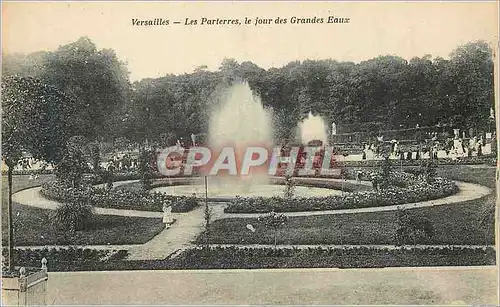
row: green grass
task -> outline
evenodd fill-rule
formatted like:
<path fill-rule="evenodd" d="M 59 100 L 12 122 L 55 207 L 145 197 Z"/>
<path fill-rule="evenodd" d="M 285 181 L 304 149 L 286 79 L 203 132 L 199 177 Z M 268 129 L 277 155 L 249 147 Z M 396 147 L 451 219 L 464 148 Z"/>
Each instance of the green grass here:
<path fill-rule="evenodd" d="M 364 213 L 302 217 L 292 217 L 279 233 L 278 244 L 394 244 L 394 236 L 397 226 L 396 211 Z M 431 238 L 420 238 L 416 243 L 425 244 L 466 244 L 477 245 L 494 244 L 494 218 L 491 214 L 482 225 L 480 222 L 485 211 L 495 205 L 495 195 L 490 195 L 480 199 L 456 204 L 408 210 L 411 215 L 428 218 L 432 223 L 436 232 L 435 236 Z M 272 244 L 274 240 L 274 232 L 258 222 L 257 219 L 236 218 L 217 220 L 211 224 L 209 240 L 212 243 L 237 244 Z M 481 184 L 495 188 L 495 168 L 476 169 L 465 166 L 439 167 L 439 175 L 448 178 Z M 252 224 L 257 230 L 253 233 L 245 228 L 247 224 Z M 204 243 L 204 233 L 197 240 Z"/>
<path fill-rule="evenodd" d="M 486 186 L 495 190 L 496 186 L 495 178 L 496 174 L 496 168 L 492 167 L 485 167 L 463 166 L 458 166 L 444 165 L 437 168 L 437 172 L 438 176 L 440 176 L 451 179 L 456 180 L 479 184 Z"/>
<path fill-rule="evenodd" d="M 70 236 L 66 231 L 57 230 L 52 224 L 53 211 L 13 203 L 13 212 L 14 240 L 16 246 L 35 245 L 65 245 L 69 244 L 82 245 L 102 245 L 109 244 L 113 245 L 130 244 L 138 244 L 147 242 L 164 229 L 164 225 L 161 219 L 153 218 L 127 217 L 118 216 L 96 215 L 93 224 L 91 228 L 83 231 L 78 231 L 73 235 Z M 8 194 L 7 177 L 2 177 L 2 241 L 6 243 L 7 233 L 7 206 Z M 14 176 L 13 181 L 14 192 L 25 188 L 38 185 L 45 181 L 52 180 L 52 175 L 46 175 L 39 178 L 37 182 L 30 182 L 27 176 Z"/>

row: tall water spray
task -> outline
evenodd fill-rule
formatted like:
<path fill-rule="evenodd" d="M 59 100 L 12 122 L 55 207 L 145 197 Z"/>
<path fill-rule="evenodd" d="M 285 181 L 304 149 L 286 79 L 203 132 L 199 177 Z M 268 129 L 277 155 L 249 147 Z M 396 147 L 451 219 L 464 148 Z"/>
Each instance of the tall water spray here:
<path fill-rule="evenodd" d="M 268 111 L 264 109 L 259 97 L 254 95 L 250 87 L 247 82 L 240 82 L 232 85 L 221 99 L 219 108 L 213 112 L 210 118 L 209 133 L 209 143 L 211 147 L 216 149 L 225 146 L 232 146 L 235 150 L 237 159 L 241 159 L 248 146 L 264 146 L 270 149 L 273 143 L 272 139 L 273 133 L 271 117 Z M 262 184 L 267 183 L 267 176 L 251 175 L 241 179 L 245 180 L 235 180 L 235 178 L 229 178 L 218 182 L 223 182 L 227 188 L 240 189 L 238 188 L 250 189 L 251 184 Z"/>
<path fill-rule="evenodd" d="M 254 95 L 247 82 L 233 84 L 222 98 L 221 107 L 213 112 L 210 119 L 209 134 L 209 143 L 211 146 L 232 145 L 238 148 L 242 148 L 251 144 L 268 145 L 272 145 L 272 136 L 273 134 L 270 115 L 264 108 L 259 97 Z"/>
<path fill-rule="evenodd" d="M 302 143 L 305 144 L 313 140 L 320 140 L 323 144 L 327 144 L 327 135 L 326 126 L 325 122 L 321 116 L 315 116 L 309 111 L 308 117 L 302 121 L 299 125 L 300 134 Z"/>

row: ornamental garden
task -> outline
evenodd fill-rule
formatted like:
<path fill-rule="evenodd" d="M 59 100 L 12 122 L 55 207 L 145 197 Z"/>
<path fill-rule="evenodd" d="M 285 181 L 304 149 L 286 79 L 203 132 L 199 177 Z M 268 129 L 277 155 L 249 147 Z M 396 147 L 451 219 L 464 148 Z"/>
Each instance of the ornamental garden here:
<path fill-rule="evenodd" d="M 130 83 L 123 65 L 113 53 L 99 51 L 90 40 L 83 38 L 44 57 L 46 70 L 8 73 L 16 59 L 6 61 L 6 77 L 2 79 L 2 209 L 3 276 L 20 276 L 19 268 L 39 268 L 43 258 L 47 271 L 145 270 L 150 269 L 359 268 L 431 266 L 472 266 L 495 265 L 495 176 L 497 160 L 492 91 L 481 86 L 488 84 L 490 59 L 483 58 L 488 46 L 477 42 L 459 47 L 462 61 L 426 62 L 425 58 L 408 63 L 384 57 L 346 67 L 327 61 L 306 61 L 292 70 L 288 66 L 278 70 L 262 70 L 249 64 L 225 60 L 217 73 L 201 69 L 191 74 Z M 428 65 L 438 79 L 443 65 L 449 74 L 459 70 L 462 63 L 483 63 L 472 79 L 454 78 L 449 84 L 418 92 L 418 67 Z M 476 109 L 452 108 L 445 103 L 467 100 L 452 89 L 465 87 L 478 92 L 482 98 Z M 254 155 L 245 156 L 245 149 L 252 145 L 278 148 L 279 156 L 270 158 L 274 173 Z M 218 173 L 205 172 L 196 154 L 200 152 L 220 153 L 227 144 L 234 149 L 231 156 L 214 155 Z M 381 86 L 371 88 L 369 81 L 344 93 L 336 88 L 341 85 L 349 89 L 356 78 L 367 78 L 375 66 Z M 433 114 L 415 112 L 416 101 L 437 101 Z M 385 105 L 387 92 L 378 88 L 398 89 L 390 96 L 402 106 L 397 113 Z M 348 69 L 345 79 L 331 85 L 316 67 L 333 76 Z M 311 147 L 317 148 L 323 160 L 319 163 L 308 154 Z M 330 92 L 353 102 L 351 107 L 342 105 Z M 408 76 L 406 82 L 393 82 L 394 75 Z M 58 70 L 68 63 L 80 63 L 67 71 Z M 318 90 L 310 80 L 321 80 Z M 263 165 L 264 173 L 250 171 Z M 232 168 L 251 170 L 244 175 Z"/>

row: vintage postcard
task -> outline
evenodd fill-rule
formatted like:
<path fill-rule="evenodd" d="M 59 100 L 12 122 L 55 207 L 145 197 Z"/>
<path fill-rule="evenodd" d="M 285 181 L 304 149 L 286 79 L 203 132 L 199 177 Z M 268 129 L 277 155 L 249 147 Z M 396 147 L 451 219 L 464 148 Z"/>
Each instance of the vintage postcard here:
<path fill-rule="evenodd" d="M 498 1 L 457 2 L 293 2 L 41 1 L 2 1 L 1 137 L 2 175 L 2 305 L 499 305 L 497 197 L 498 61 Z"/>

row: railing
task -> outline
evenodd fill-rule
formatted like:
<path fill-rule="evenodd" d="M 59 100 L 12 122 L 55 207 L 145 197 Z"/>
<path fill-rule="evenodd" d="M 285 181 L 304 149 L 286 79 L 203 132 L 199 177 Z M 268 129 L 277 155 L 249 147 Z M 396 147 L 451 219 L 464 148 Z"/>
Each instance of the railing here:
<path fill-rule="evenodd" d="M 19 270 L 19 277 L 2 277 L 2 305 L 46 305 L 46 290 L 48 277 L 47 268 L 47 261 L 44 257 L 41 262 L 42 264 L 41 268 L 31 268 L 21 267 Z M 27 274 L 27 271 L 32 273 Z"/>

